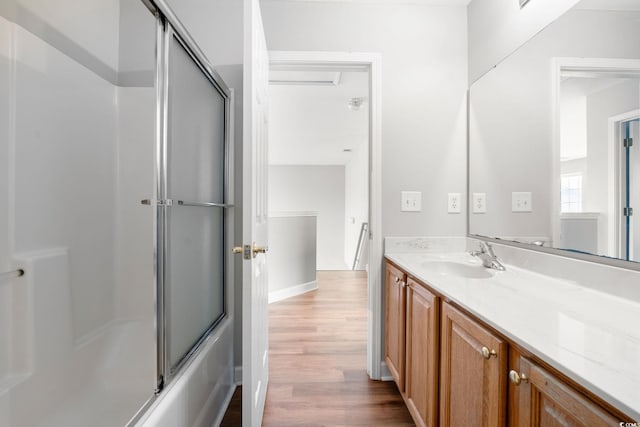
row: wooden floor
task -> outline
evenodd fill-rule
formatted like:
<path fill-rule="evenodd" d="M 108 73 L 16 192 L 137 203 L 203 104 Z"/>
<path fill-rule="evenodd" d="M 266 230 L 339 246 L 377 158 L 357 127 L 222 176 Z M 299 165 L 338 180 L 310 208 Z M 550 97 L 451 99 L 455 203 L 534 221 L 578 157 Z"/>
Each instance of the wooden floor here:
<path fill-rule="evenodd" d="M 269 309 L 270 352 L 269 356 L 270 372 L 263 426 L 348 426 L 352 425 L 371 426 L 413 426 L 414 424 L 394 383 L 369 380 L 366 373 L 367 284 L 365 272 L 337 271 L 318 272 L 318 290 L 272 304 Z M 239 405 L 237 399 L 227 412 L 223 426 L 239 426 Z"/>

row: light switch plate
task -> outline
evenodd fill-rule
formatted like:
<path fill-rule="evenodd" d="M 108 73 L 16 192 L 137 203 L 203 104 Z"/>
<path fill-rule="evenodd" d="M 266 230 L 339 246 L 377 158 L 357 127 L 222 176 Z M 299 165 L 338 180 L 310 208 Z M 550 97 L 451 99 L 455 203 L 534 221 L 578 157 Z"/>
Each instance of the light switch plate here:
<path fill-rule="evenodd" d="M 415 191 L 401 191 L 401 200 L 402 202 L 401 207 L 401 211 L 410 212 L 417 212 L 421 211 L 421 192 Z"/>
<path fill-rule="evenodd" d="M 532 212 L 532 192 L 512 192 L 512 212 Z"/>
<path fill-rule="evenodd" d="M 472 200 L 472 212 L 475 213 L 486 213 L 486 193 L 473 193 Z"/>
<path fill-rule="evenodd" d="M 461 213 L 461 197 L 460 193 L 448 193 L 448 213 Z"/>

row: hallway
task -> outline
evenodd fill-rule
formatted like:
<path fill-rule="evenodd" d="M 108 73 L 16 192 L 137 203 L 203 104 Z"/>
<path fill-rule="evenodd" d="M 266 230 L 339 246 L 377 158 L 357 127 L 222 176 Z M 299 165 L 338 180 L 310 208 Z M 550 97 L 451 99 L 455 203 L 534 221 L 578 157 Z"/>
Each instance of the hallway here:
<path fill-rule="evenodd" d="M 263 422 L 263 426 L 334 426 L 341 425 L 394 426 L 410 426 L 414 425 L 401 397 L 393 382 L 369 381 L 366 371 L 367 284 L 365 272 L 339 271 L 320 271 L 317 276 L 320 289 L 287 300 L 272 304 L 270 308 L 270 379 Z"/>

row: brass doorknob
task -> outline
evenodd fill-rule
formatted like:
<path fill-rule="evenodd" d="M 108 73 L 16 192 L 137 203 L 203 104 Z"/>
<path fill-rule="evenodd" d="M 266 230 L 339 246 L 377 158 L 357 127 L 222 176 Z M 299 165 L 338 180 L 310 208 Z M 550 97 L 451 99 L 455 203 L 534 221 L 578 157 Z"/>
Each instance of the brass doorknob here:
<path fill-rule="evenodd" d="M 515 370 L 511 370 L 509 373 L 509 378 L 512 383 L 516 385 L 520 385 L 523 381 L 525 383 L 529 381 L 529 378 L 523 373 L 519 373 Z"/>
<path fill-rule="evenodd" d="M 254 241 L 253 248 L 253 257 L 255 258 L 260 253 L 264 253 L 268 252 L 269 248 L 266 246 L 262 247 L 258 246 L 257 245 Z"/>

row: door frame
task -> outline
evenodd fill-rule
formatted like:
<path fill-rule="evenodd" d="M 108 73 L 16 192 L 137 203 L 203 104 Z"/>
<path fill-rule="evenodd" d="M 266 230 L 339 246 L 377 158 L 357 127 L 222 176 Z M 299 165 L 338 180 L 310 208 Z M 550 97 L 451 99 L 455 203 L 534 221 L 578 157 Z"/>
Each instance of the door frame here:
<path fill-rule="evenodd" d="M 622 164 L 624 152 L 621 142 L 623 137 L 621 125 L 625 122 L 640 118 L 640 108 L 608 118 L 608 145 L 609 161 L 608 182 L 609 208 L 611 213 L 608 223 L 609 230 L 608 243 L 609 251 L 615 251 L 615 256 L 619 258 L 623 258 L 625 245 L 621 233 L 623 228 L 622 203 L 621 203 L 624 198 L 622 181 L 624 168 Z"/>
<path fill-rule="evenodd" d="M 382 205 L 381 174 L 382 159 L 381 150 L 382 130 L 381 99 L 382 86 L 381 69 L 381 53 L 355 52 L 288 51 L 269 51 L 270 65 L 327 66 L 343 67 L 366 66 L 370 75 L 369 96 L 370 113 L 369 122 L 369 251 L 368 296 L 367 349 L 367 372 L 370 378 L 377 380 L 381 379 L 383 370 L 382 351 L 382 266 L 383 244 L 381 218 Z"/>
<path fill-rule="evenodd" d="M 556 57 L 551 60 L 551 86 L 552 148 L 552 167 L 553 175 L 551 192 L 553 201 L 551 214 L 552 238 L 554 246 L 559 242 L 560 232 L 560 147 L 561 143 L 560 138 L 561 86 L 562 72 L 566 70 L 575 71 L 612 72 L 619 71 L 640 71 L 640 60 L 635 59 Z M 618 258 L 620 253 L 619 236 L 619 221 L 616 217 L 619 212 L 619 195 L 616 191 L 619 187 L 616 176 L 619 160 L 612 135 L 615 136 L 615 124 L 613 120 L 619 117 L 609 118 L 607 157 L 607 163 L 609 168 L 608 179 L 608 199 L 607 204 L 609 213 L 606 226 L 607 232 L 607 240 L 606 244 L 609 254 L 615 253 Z"/>

